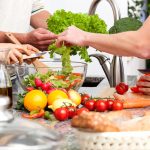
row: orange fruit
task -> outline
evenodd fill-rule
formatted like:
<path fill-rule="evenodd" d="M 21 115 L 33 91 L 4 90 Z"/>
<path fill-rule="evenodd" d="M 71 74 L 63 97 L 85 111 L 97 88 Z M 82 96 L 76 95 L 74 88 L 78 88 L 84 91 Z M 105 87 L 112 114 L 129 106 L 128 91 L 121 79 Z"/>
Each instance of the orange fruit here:
<path fill-rule="evenodd" d="M 48 96 L 48 105 L 52 105 L 55 100 L 64 98 L 68 98 L 68 95 L 64 92 L 61 90 L 55 90 L 51 92 L 50 92 Z"/>
<path fill-rule="evenodd" d="M 33 90 L 29 92 L 25 95 L 24 100 L 24 107 L 29 111 L 44 109 L 46 107 L 47 103 L 47 97 L 44 92 L 43 92 L 39 90 Z"/>

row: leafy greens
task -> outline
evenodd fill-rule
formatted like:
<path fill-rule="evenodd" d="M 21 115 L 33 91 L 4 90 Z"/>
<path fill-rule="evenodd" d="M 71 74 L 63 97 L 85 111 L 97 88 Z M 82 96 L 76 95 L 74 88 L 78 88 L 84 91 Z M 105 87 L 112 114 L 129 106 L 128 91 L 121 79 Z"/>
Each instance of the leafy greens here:
<path fill-rule="evenodd" d="M 74 13 L 70 11 L 61 10 L 57 10 L 53 15 L 52 17 L 51 15 L 47 21 L 48 29 L 52 32 L 56 34 L 58 34 L 62 32 L 70 26 L 73 25 L 83 30 L 88 32 L 99 33 L 103 33 L 103 34 L 107 33 L 107 27 L 104 21 L 97 16 L 99 15 L 91 15 L 80 13 Z M 83 59 L 87 62 L 91 62 L 91 60 L 88 54 L 87 49 L 86 47 L 73 46 L 69 47 L 63 46 L 61 48 L 57 48 L 55 45 L 55 43 L 51 44 L 53 45 L 49 45 L 50 57 L 52 58 L 54 53 L 61 55 L 63 57 L 61 57 L 63 69 L 62 70 L 63 73 L 67 74 L 71 73 L 72 69 L 70 57 L 72 55 L 80 54 L 81 59 Z"/>

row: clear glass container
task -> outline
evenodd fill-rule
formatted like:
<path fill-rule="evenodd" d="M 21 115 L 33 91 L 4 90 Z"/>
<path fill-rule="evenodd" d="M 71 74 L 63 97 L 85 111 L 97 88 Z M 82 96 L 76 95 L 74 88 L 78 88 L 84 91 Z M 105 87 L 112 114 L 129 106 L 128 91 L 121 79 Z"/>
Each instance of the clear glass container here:
<path fill-rule="evenodd" d="M 39 124 L 38 124 L 32 120 L 31 121 L 26 119 L 24 119 L 18 116 L 14 119 L 13 118 L 12 113 L 6 108 L 9 106 L 9 102 L 10 102 L 8 97 L 0 97 L 0 150 L 58 150 L 63 149 L 62 147 L 64 144 L 63 140 L 63 136 L 57 132 L 51 129 L 45 127 Z"/>
<path fill-rule="evenodd" d="M 11 109 L 12 105 L 12 100 L 13 102 L 12 97 L 12 85 L 9 74 L 8 73 L 6 67 L 6 63 L 8 54 L 10 50 L 10 49 L 9 49 L 4 48 L 0 49 L 0 96 L 9 96 L 10 100 L 11 100 L 10 107 Z"/>

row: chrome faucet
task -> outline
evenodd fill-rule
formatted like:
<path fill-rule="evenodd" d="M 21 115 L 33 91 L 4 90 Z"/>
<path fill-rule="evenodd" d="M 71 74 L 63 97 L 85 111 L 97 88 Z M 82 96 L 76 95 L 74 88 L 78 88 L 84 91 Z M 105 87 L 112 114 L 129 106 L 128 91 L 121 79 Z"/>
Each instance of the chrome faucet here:
<path fill-rule="evenodd" d="M 118 56 L 113 56 L 112 61 L 112 62 L 108 64 L 109 60 L 110 59 L 105 56 L 106 55 L 99 54 L 91 54 L 90 57 L 94 57 L 98 59 L 99 62 L 102 67 L 105 74 L 108 80 L 110 87 L 114 87 L 120 82 L 124 82 L 124 68 L 123 64 L 122 57 Z M 119 19 L 121 18 L 121 14 L 119 9 L 114 0 L 106 0 L 110 5 L 112 9 L 114 18 L 114 22 Z M 96 9 L 98 5 L 102 0 L 93 0 L 93 1 L 90 7 L 89 11 L 89 15 L 91 15 L 95 14 Z"/>

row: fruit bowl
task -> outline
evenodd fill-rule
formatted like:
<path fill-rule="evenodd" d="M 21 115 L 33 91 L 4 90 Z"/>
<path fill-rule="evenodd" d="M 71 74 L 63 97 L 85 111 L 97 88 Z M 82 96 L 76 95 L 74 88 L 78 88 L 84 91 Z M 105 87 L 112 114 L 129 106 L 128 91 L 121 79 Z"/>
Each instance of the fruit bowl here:
<path fill-rule="evenodd" d="M 53 88 L 58 88 L 67 89 L 65 90 L 73 89 L 77 91 L 82 85 L 84 81 L 87 70 L 87 64 L 82 62 L 71 62 L 72 68 L 73 68 L 72 72 L 68 74 L 64 74 L 62 71 L 63 68 L 62 65 L 61 61 L 40 61 L 46 66 L 38 67 L 36 65 L 36 68 L 33 64 L 27 65 L 29 64 L 24 63 L 21 65 L 16 64 L 16 70 L 18 79 L 20 84 L 23 89 L 23 90 L 27 90 L 28 87 L 36 88 L 35 82 L 34 82 L 36 78 L 40 79 L 42 82 L 43 83 L 47 83 L 47 82 L 51 83 Z"/>

